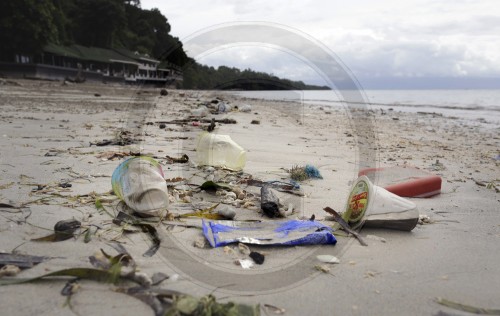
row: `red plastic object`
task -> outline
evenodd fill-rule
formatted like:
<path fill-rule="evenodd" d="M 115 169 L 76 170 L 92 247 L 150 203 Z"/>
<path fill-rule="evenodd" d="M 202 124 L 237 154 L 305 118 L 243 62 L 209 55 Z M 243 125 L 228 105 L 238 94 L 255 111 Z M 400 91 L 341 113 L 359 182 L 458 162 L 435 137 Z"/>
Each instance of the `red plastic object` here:
<path fill-rule="evenodd" d="M 429 197 L 440 194 L 442 179 L 438 176 L 414 167 L 404 166 L 392 166 L 394 167 L 378 168 L 370 168 L 361 170 L 358 174 L 358 176 L 365 175 L 376 185 L 384 188 L 390 192 L 402 197 L 413 197 L 422 198 Z"/>

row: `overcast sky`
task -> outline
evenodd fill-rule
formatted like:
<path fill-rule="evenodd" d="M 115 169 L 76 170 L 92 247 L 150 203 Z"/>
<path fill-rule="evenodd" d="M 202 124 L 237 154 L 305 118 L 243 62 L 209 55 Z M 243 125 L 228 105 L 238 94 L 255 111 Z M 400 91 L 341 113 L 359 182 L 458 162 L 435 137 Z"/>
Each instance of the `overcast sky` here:
<path fill-rule="evenodd" d="M 167 17 L 172 28 L 171 34 L 180 38 L 183 42 L 193 36 L 222 23 L 249 21 L 259 21 L 277 23 L 296 30 L 300 34 L 311 37 L 327 47 L 349 68 L 361 84 L 366 88 L 377 87 L 395 88 L 414 87 L 467 87 L 474 88 L 495 86 L 499 88 L 500 68 L 500 2 L 496 0 L 443 0 L 437 1 L 415 0 L 354 0 L 344 1 L 331 0 L 319 1 L 243 0 L 229 1 L 215 0 L 183 1 L 141 0 L 142 7 L 146 9 L 157 8 Z M 316 70 L 298 56 L 269 45 L 243 44 L 225 45 L 217 50 L 195 57 L 201 63 L 214 66 L 225 65 L 268 72 L 278 76 L 318 84 L 327 84 Z"/>

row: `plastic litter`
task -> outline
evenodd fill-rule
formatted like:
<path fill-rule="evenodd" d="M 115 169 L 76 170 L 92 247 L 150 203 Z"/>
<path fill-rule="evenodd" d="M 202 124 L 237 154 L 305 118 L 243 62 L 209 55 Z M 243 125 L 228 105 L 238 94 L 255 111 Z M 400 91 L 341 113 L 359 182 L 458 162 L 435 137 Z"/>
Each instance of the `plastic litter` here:
<path fill-rule="evenodd" d="M 439 194 L 441 191 L 442 178 L 438 176 L 417 168 L 408 166 L 394 166 L 392 167 L 362 169 L 357 176 L 365 175 L 374 183 L 397 195 L 404 197 L 421 197 L 419 198 L 430 197 Z"/>
<path fill-rule="evenodd" d="M 219 102 L 217 105 L 217 109 L 219 114 L 222 113 L 223 113 L 227 112 L 231 110 L 231 107 L 225 103 L 223 102 Z"/>
<path fill-rule="evenodd" d="M 366 176 L 360 176 L 353 186 L 346 205 L 346 210 L 342 218 L 348 221 L 351 227 L 355 228 L 363 226 L 368 227 L 387 228 L 407 231 L 411 231 L 418 223 L 419 215 L 418 209 L 414 203 L 408 200 L 394 194 L 381 187 L 372 184 Z"/>
<path fill-rule="evenodd" d="M 252 108 L 251 106 L 247 104 L 244 104 L 240 106 L 239 109 L 240 112 L 251 112 Z"/>
<path fill-rule="evenodd" d="M 209 110 L 204 106 L 203 106 L 196 109 L 191 110 L 191 115 L 193 116 L 200 117 L 204 117 L 208 115 L 209 115 Z"/>
<path fill-rule="evenodd" d="M 166 208 L 168 207 L 168 193 L 166 184 L 161 166 L 157 161 L 149 157 L 141 156 L 131 158 L 121 163 L 113 172 L 111 181 L 113 190 L 118 197 L 123 201 L 132 209 L 138 212 L 148 212 Z"/>
<path fill-rule="evenodd" d="M 305 167 L 305 172 L 309 177 L 310 178 L 314 178 L 323 179 L 323 178 L 320 173 L 318 169 L 315 167 L 311 165 L 307 164 Z"/>
<path fill-rule="evenodd" d="M 341 262 L 340 261 L 337 257 L 330 255 L 318 255 L 316 258 L 323 263 L 337 264 Z"/>
<path fill-rule="evenodd" d="M 336 244 L 336 240 L 332 228 L 318 222 L 294 220 L 284 221 L 260 222 L 224 221 L 210 221 L 202 220 L 203 233 L 212 247 L 219 247 L 234 243 L 238 243 L 264 245 L 277 245 L 286 246 L 303 245 L 326 244 Z"/>
<path fill-rule="evenodd" d="M 261 209 L 264 213 L 266 215 L 271 218 L 278 217 L 282 216 L 281 215 L 279 209 L 279 200 L 270 187 L 266 185 L 265 185 L 261 187 Z"/>
<path fill-rule="evenodd" d="M 204 132 L 199 135 L 197 145 L 197 161 L 199 165 L 207 165 L 217 167 L 221 167 L 233 170 L 240 170 L 244 168 L 246 161 L 246 153 L 244 149 L 231 139 L 229 135 L 216 134 Z"/>

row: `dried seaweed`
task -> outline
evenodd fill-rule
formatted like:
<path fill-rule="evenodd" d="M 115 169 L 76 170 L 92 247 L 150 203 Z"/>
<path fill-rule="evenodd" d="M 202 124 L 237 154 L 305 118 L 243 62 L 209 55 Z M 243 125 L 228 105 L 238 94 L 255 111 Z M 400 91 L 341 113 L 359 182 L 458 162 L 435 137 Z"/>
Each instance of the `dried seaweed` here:
<path fill-rule="evenodd" d="M 218 203 L 206 209 L 202 209 L 197 211 L 185 214 L 179 215 L 180 218 L 193 217 L 197 217 L 207 219 L 218 220 L 222 220 L 227 218 L 223 215 L 218 213 L 214 213 L 215 208 L 220 204 Z"/>
<path fill-rule="evenodd" d="M 360 244 L 364 246 L 368 246 L 366 243 L 358 233 L 350 227 L 346 221 L 334 210 L 329 207 L 325 207 L 324 210 L 333 216 L 336 222 L 340 224 L 343 229 L 347 232 L 351 234 L 358 240 Z"/>
<path fill-rule="evenodd" d="M 100 199 L 96 197 L 95 200 L 95 206 L 97 210 L 101 213 L 104 212 L 112 218 L 116 217 L 110 213 L 102 204 L 101 200 Z"/>
<path fill-rule="evenodd" d="M 0 267 L 6 265 L 14 265 L 22 269 L 32 268 L 34 266 L 44 261 L 52 259 L 52 257 L 38 256 L 26 255 L 6 253 L 0 253 Z"/>
<path fill-rule="evenodd" d="M 60 276 L 64 276 L 77 277 L 79 278 L 93 280 L 101 282 L 117 283 L 118 281 L 112 273 L 108 271 L 90 268 L 69 268 L 67 269 L 59 270 L 36 277 L 32 278 L 20 278 L 5 280 L 0 281 L 0 286 L 6 285 L 27 283 L 41 280 L 46 278 Z"/>
<path fill-rule="evenodd" d="M 438 297 L 435 301 L 439 304 L 453 309 L 475 314 L 482 315 L 500 315 L 500 309 L 487 309 L 468 305 L 452 301 Z"/>
<path fill-rule="evenodd" d="M 140 227 L 143 232 L 147 233 L 151 240 L 152 244 L 148 250 L 142 255 L 146 257 L 151 257 L 156 253 L 160 246 L 161 240 L 156 229 L 151 224 L 145 223 L 138 218 L 132 215 L 127 214 L 122 211 L 121 210 L 113 221 L 114 224 L 120 225 L 123 223 L 131 224 L 129 225 Z"/>
<path fill-rule="evenodd" d="M 57 242 L 66 240 L 71 238 L 75 236 L 75 232 L 81 227 L 81 222 L 73 219 L 63 220 L 57 222 L 54 227 L 54 233 L 47 236 L 42 237 L 33 239 L 30 241 L 45 242 Z"/>
<path fill-rule="evenodd" d="M 205 181 L 200 187 L 201 190 L 212 191 L 219 189 L 231 190 L 231 186 L 227 184 L 219 182 L 217 183 L 213 181 Z"/>
<path fill-rule="evenodd" d="M 188 155 L 184 154 L 179 158 L 172 157 L 167 155 L 166 158 L 172 163 L 186 163 L 190 160 L 189 159 Z"/>

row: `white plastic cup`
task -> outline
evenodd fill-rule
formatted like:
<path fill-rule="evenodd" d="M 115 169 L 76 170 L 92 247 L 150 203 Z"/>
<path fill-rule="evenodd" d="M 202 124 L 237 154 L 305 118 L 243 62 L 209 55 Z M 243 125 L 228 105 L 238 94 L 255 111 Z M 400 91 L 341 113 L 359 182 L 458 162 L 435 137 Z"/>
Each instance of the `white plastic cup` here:
<path fill-rule="evenodd" d="M 419 213 L 416 205 L 411 201 L 394 194 L 381 187 L 372 184 L 367 176 L 360 176 L 353 186 L 346 205 L 345 215 L 349 218 L 345 218 L 354 229 L 362 226 L 369 227 L 385 228 L 410 231 L 417 225 L 419 217 Z"/>
<path fill-rule="evenodd" d="M 141 156 L 128 159 L 120 164 L 113 173 L 111 181 L 113 190 L 118 197 L 134 211 L 147 213 L 163 209 L 168 208 L 168 191 L 161 166 L 157 161 L 149 157 Z"/>
<path fill-rule="evenodd" d="M 246 153 L 244 149 L 231 139 L 231 137 L 227 135 L 215 134 L 205 132 L 200 134 L 198 138 L 197 149 L 197 163 L 200 165 L 207 165 L 217 167 L 221 167 L 237 171 L 244 168 L 246 161 Z"/>

